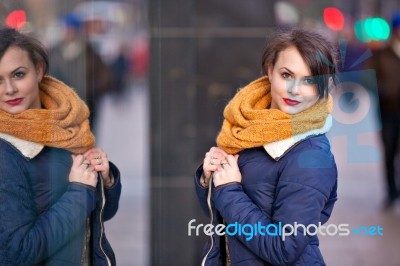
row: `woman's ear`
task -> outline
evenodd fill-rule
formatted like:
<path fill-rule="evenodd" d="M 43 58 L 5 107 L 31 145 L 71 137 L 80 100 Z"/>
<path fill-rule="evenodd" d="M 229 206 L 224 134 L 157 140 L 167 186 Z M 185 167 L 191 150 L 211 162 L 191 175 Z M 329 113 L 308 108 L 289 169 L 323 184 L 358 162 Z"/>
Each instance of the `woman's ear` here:
<path fill-rule="evenodd" d="M 36 67 L 37 78 L 39 83 L 40 83 L 44 75 L 43 63 L 38 63 Z"/>
<path fill-rule="evenodd" d="M 272 76 L 273 66 L 272 64 L 268 64 L 267 68 L 267 72 L 269 80 L 271 81 L 272 80 Z"/>
<path fill-rule="evenodd" d="M 334 89 L 335 85 L 334 82 L 333 77 L 329 77 L 328 82 L 328 90 L 329 92 Z"/>

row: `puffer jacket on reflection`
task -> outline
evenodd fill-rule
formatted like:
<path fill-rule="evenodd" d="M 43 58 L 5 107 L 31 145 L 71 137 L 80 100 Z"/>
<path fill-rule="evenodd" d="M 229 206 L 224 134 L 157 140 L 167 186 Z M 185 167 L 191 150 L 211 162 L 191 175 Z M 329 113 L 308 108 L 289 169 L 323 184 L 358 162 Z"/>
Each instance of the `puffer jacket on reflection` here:
<path fill-rule="evenodd" d="M 111 188 L 102 188 L 100 177 L 96 188 L 78 183 L 69 183 L 68 179 L 72 163 L 71 153 L 63 149 L 46 147 L 35 157 L 31 159 L 26 158 L 21 152 L 8 142 L 0 139 L 0 265 L 39 265 L 52 266 L 81 265 L 82 256 L 87 232 L 87 218 L 90 217 L 91 236 L 90 241 L 90 247 L 92 264 L 98 266 L 111 266 L 116 265 L 114 254 L 105 236 L 103 222 L 113 217 L 117 211 L 121 191 L 120 174 L 116 166 L 110 163 L 110 170 L 114 176 L 115 182 Z"/>

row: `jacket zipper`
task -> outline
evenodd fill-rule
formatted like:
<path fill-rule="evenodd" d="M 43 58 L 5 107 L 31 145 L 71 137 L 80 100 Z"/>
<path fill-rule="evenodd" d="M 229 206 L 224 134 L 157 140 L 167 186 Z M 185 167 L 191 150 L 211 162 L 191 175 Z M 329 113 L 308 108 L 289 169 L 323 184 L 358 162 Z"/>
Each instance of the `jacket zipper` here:
<path fill-rule="evenodd" d="M 100 215 L 99 219 L 101 228 L 99 244 L 100 246 L 100 248 L 106 259 L 109 266 L 111 266 L 111 262 L 104 250 L 102 245 L 102 241 L 104 232 L 104 227 L 102 219 L 103 215 L 103 212 L 105 204 L 105 196 L 103 183 L 103 179 L 101 174 L 99 174 L 100 183 L 101 187 L 102 197 L 102 207 L 100 211 Z"/>
<path fill-rule="evenodd" d="M 213 214 L 211 204 L 211 195 L 212 187 L 213 175 L 211 175 L 209 183 L 208 193 L 207 198 L 207 203 L 210 213 L 210 215 L 211 219 L 210 224 L 213 224 Z M 208 256 L 212 249 L 214 244 L 213 238 L 212 234 L 211 237 L 210 235 L 211 243 L 210 247 L 208 251 L 204 257 L 202 261 L 201 266 L 205 266 L 205 262 L 206 262 Z"/>
<path fill-rule="evenodd" d="M 229 247 L 229 242 L 227 234 L 225 234 L 225 240 L 226 256 L 226 264 L 227 266 L 231 266 L 231 261 Z"/>

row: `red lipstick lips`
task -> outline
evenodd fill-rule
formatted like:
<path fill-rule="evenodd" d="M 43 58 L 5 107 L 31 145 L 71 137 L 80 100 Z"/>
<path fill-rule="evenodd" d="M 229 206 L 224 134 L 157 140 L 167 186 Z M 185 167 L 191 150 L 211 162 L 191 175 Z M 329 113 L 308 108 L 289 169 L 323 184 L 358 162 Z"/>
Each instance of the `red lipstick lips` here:
<path fill-rule="evenodd" d="M 295 100 L 287 99 L 289 98 L 285 98 L 283 99 L 286 104 L 290 106 L 295 106 L 299 104 L 300 102 Z"/>
<path fill-rule="evenodd" d="M 12 106 L 14 106 L 18 105 L 22 102 L 23 98 L 18 98 L 14 99 L 11 100 L 7 101 L 6 102 L 6 103 Z"/>

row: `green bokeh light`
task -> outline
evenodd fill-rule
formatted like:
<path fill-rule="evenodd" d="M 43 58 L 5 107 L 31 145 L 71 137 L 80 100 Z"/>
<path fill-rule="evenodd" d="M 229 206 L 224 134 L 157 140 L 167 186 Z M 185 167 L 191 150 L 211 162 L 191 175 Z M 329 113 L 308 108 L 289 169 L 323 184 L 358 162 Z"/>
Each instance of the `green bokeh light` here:
<path fill-rule="evenodd" d="M 368 42 L 372 40 L 379 40 L 383 41 L 387 40 L 390 36 L 390 27 L 388 23 L 385 19 L 378 17 L 371 17 L 363 20 L 359 20 L 355 23 L 354 28 L 355 34 L 358 39 L 363 42 Z"/>
<path fill-rule="evenodd" d="M 364 20 L 359 20 L 355 22 L 354 28 L 355 34 L 359 41 L 360 40 L 362 42 L 368 42 L 372 40 L 366 35 L 364 24 Z"/>

